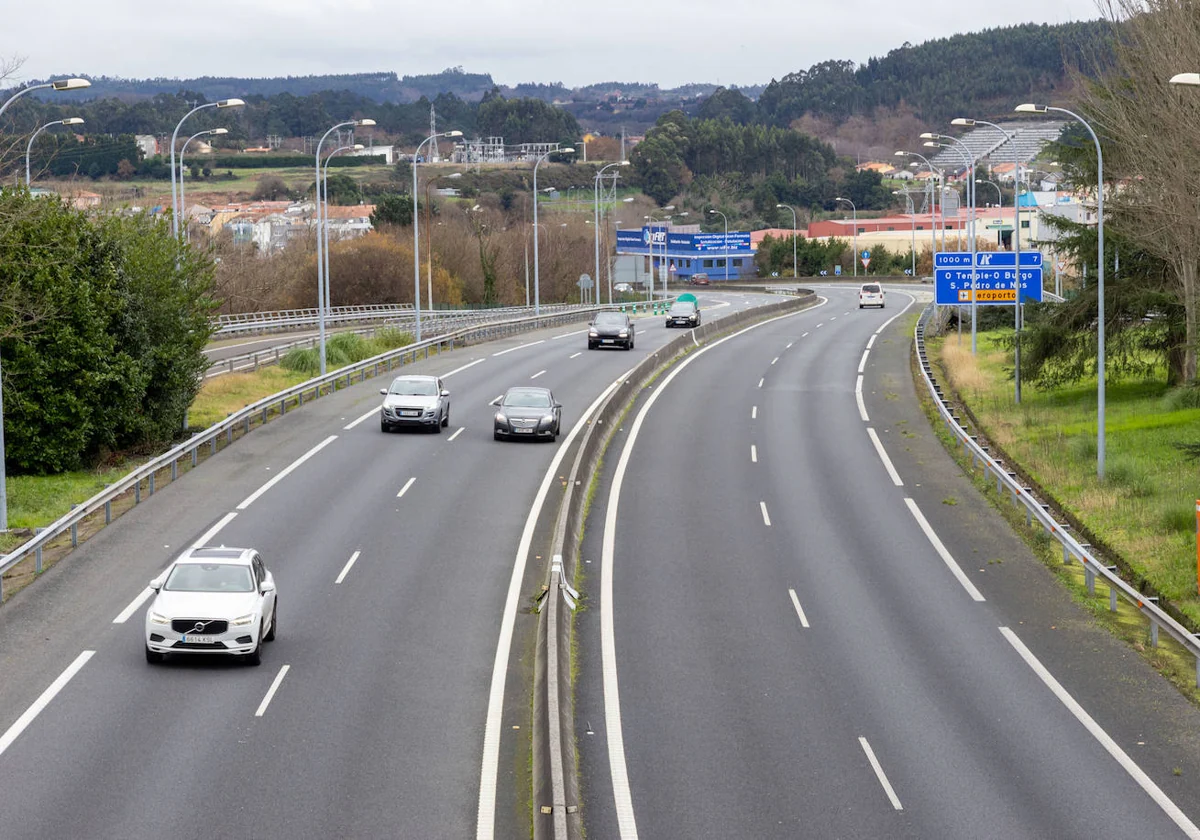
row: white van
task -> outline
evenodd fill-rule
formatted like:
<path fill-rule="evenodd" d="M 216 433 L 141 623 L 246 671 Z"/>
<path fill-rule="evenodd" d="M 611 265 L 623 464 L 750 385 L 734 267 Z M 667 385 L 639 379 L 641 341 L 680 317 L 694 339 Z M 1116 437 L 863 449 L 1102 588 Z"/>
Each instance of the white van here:
<path fill-rule="evenodd" d="M 877 306 L 882 309 L 885 308 L 885 303 L 884 292 L 881 285 L 877 283 L 865 283 L 861 285 L 859 295 L 859 308 L 861 309 L 867 306 Z"/>

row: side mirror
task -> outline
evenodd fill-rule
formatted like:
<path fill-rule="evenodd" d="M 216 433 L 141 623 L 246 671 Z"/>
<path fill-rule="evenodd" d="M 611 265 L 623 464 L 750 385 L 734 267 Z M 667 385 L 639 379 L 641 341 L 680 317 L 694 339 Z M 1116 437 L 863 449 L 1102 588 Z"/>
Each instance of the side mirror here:
<path fill-rule="evenodd" d="M 489 405 L 494 406 L 500 406 L 502 398 L 498 397 L 490 401 Z"/>
<path fill-rule="evenodd" d="M 164 583 L 162 576 L 151 579 L 148 584 L 149 588 L 156 592 L 160 591 Z"/>
<path fill-rule="evenodd" d="M 274 583 L 271 581 L 265 581 L 260 584 L 259 590 L 261 594 L 266 594 L 272 592 L 274 592 L 276 588 Z"/>
<path fill-rule="evenodd" d="M 386 389 L 380 389 L 379 393 L 382 395 L 386 396 L 388 394 L 388 390 Z"/>
<path fill-rule="evenodd" d="M 560 409 L 562 408 L 562 404 L 557 402 L 553 405 L 556 409 Z"/>
<path fill-rule="evenodd" d="M 443 397 L 449 397 L 451 393 L 447 390 L 442 390 L 439 394 Z"/>

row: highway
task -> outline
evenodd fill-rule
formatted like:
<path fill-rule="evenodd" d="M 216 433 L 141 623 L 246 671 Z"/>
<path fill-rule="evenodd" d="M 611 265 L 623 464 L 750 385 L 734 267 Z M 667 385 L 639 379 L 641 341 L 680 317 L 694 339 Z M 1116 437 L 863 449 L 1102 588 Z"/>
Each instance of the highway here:
<path fill-rule="evenodd" d="M 610 446 L 582 545 L 576 730 L 580 753 L 583 822 L 589 838 L 994 838 L 1199 837 L 1200 713 L 1134 654 L 1091 623 L 943 451 L 918 405 L 909 366 L 915 307 L 900 314 L 910 295 L 892 290 L 887 310 L 858 310 L 853 289 L 825 288 L 825 304 L 750 328 L 691 355 L 644 393 Z"/>
<path fill-rule="evenodd" d="M 585 325 L 558 328 L 455 351 L 405 369 L 443 375 L 451 392 L 451 427 L 440 434 L 380 434 L 378 379 L 346 389 L 272 422 L 149 498 L 6 603 L 0 615 L 0 831 L 5 839 L 78 837 L 443 838 L 526 836 L 529 823 L 528 737 L 534 617 L 528 606 L 544 571 L 544 551 L 527 524 L 540 486 L 556 486 L 556 458 L 564 446 L 493 442 L 489 401 L 513 384 L 548 385 L 564 405 L 564 430 L 571 429 L 598 395 L 645 355 L 679 334 L 654 317 L 639 320 L 636 351 L 586 351 Z M 279 588 L 279 635 L 257 669 L 223 659 L 184 659 L 151 666 L 143 660 L 144 587 L 178 552 L 196 543 L 256 546 L 274 573 Z M 703 294 L 707 320 L 777 299 L 773 295 Z"/>

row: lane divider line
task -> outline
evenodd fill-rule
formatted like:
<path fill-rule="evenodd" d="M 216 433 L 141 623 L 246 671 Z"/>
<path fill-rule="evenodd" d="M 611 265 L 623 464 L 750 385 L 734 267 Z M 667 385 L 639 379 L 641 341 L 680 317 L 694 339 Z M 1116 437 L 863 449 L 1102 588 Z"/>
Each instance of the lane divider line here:
<path fill-rule="evenodd" d="M 872 349 L 874 343 L 879 333 L 873 333 L 870 337 L 866 346 L 868 350 Z"/>
<path fill-rule="evenodd" d="M 552 336 L 550 340 L 556 340 L 588 332 L 587 328 L 584 329 L 553 336 Z"/>
<path fill-rule="evenodd" d="M 984 597 L 962 569 L 946 548 L 913 499 L 905 497 L 905 502 L 917 522 L 943 561 L 974 601 L 979 602 L 985 601 Z"/>
<path fill-rule="evenodd" d="M 461 372 L 485 361 L 487 357 L 474 360 L 450 371 L 440 376 L 443 378 L 447 378 Z"/>
<path fill-rule="evenodd" d="M 806 337 L 811 333 L 807 332 L 804 332 L 801 337 L 801 338 Z"/>
<path fill-rule="evenodd" d="M 381 406 L 375 406 L 367 412 L 353 421 L 343 427 L 343 430 L 352 430 L 360 424 L 379 413 L 381 409 Z"/>
<path fill-rule="evenodd" d="M 869 422 L 869 418 L 866 409 L 862 391 L 863 375 L 859 374 L 856 381 L 855 394 L 857 404 L 861 419 L 865 422 Z"/>
<path fill-rule="evenodd" d="M 894 467 L 874 429 L 868 426 L 867 432 L 876 450 L 895 486 L 903 486 L 903 482 Z"/>
<path fill-rule="evenodd" d="M 530 380 L 535 379 L 548 372 L 544 369 L 530 376 Z"/>
<path fill-rule="evenodd" d="M 335 580 L 335 585 L 340 585 L 356 562 L 360 555 L 360 551 L 355 550 L 350 557 L 338 576 Z"/>
<path fill-rule="evenodd" d="M 760 378 L 760 380 L 757 387 L 761 389 L 762 388 L 765 381 L 765 378 Z"/>
<path fill-rule="evenodd" d="M 1195 840 L 1200 837 L 1200 830 L 1169 797 L 1106 732 L 1053 676 L 1010 628 L 1001 625 L 1000 632 L 1033 671 L 1072 714 L 1183 832 L 1186 836 Z"/>
<path fill-rule="evenodd" d="M 0 754 L 1 756 L 65 686 L 96 653 L 92 650 L 84 650 L 77 657 L 0 737 Z"/>
<path fill-rule="evenodd" d="M 569 356 L 569 359 L 573 359 L 581 355 L 583 351 L 579 351 Z"/>
<path fill-rule="evenodd" d="M 237 506 L 238 511 L 244 510 L 265 493 L 301 465 L 335 440 L 339 436 L 331 435 L 298 458 L 282 471 L 269 480 Z"/>
<path fill-rule="evenodd" d="M 262 717 L 286 675 L 290 669 L 290 665 L 286 664 L 280 667 L 280 670 L 273 681 L 262 701 L 255 712 L 255 717 Z"/>
<path fill-rule="evenodd" d="M 494 357 L 498 357 L 514 351 L 538 345 L 545 343 L 545 339 L 520 345 L 490 354 Z"/>
<path fill-rule="evenodd" d="M 760 501 L 760 508 L 762 516 L 764 523 L 764 525 L 769 527 L 771 524 L 770 518 L 764 501 Z"/>
<path fill-rule="evenodd" d="M 857 373 L 862 374 L 864 370 L 869 354 L 870 350 L 864 350 L 858 366 Z"/>
<path fill-rule="evenodd" d="M 772 360 L 771 365 L 775 365 L 779 360 L 779 357 L 776 357 Z"/>
<path fill-rule="evenodd" d="M 794 342 L 789 342 L 785 347 L 785 349 L 789 349 L 793 346 Z"/>
<path fill-rule="evenodd" d="M 757 463 L 757 450 L 756 445 L 751 444 L 751 459 L 752 463 Z"/>
<path fill-rule="evenodd" d="M 416 478 L 415 476 L 409 479 L 403 486 L 397 494 L 397 498 L 402 498 L 415 482 Z"/>
<path fill-rule="evenodd" d="M 757 418 L 757 405 L 753 405 L 755 406 L 752 406 L 751 418 L 752 420 Z"/>
<path fill-rule="evenodd" d="M 802 627 L 806 629 L 811 628 L 799 600 L 796 592 L 794 588 L 789 588 L 789 594 Z"/>
<path fill-rule="evenodd" d="M 876 775 L 878 780 L 886 793 L 894 809 L 898 811 L 903 809 L 902 805 L 884 772 L 880 763 L 871 747 L 865 737 L 860 736 L 858 740 L 868 759 Z"/>
<path fill-rule="evenodd" d="M 447 442 L 451 442 L 455 440 L 465 429 L 465 427 L 459 427 L 447 440 Z"/>

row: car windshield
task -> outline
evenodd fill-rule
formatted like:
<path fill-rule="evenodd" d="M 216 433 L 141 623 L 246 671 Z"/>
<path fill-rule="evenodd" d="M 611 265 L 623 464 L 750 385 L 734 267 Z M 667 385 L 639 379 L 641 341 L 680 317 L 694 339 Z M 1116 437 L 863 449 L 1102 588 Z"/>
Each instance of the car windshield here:
<path fill-rule="evenodd" d="M 870 284 L 862 286 L 862 293 L 880 293 L 880 286 L 873 284 Z"/>
<path fill-rule="evenodd" d="M 670 308 L 670 313 L 675 314 L 690 314 L 694 308 L 694 304 L 687 302 L 675 302 Z"/>
<path fill-rule="evenodd" d="M 548 408 L 551 404 L 549 394 L 543 391 L 520 390 L 507 392 L 503 402 L 505 406 L 519 407 Z"/>
<path fill-rule="evenodd" d="M 609 312 L 605 312 L 597 315 L 595 319 L 595 324 L 599 326 L 624 326 L 625 316 L 619 313 Z"/>
<path fill-rule="evenodd" d="M 430 380 L 398 379 L 393 382 L 389 390 L 391 395 L 421 396 L 436 396 L 438 392 L 435 382 Z"/>
<path fill-rule="evenodd" d="M 175 566 L 163 587 L 168 591 L 193 592 L 252 592 L 254 588 L 249 568 L 239 564 L 211 564 L 183 563 Z"/>

